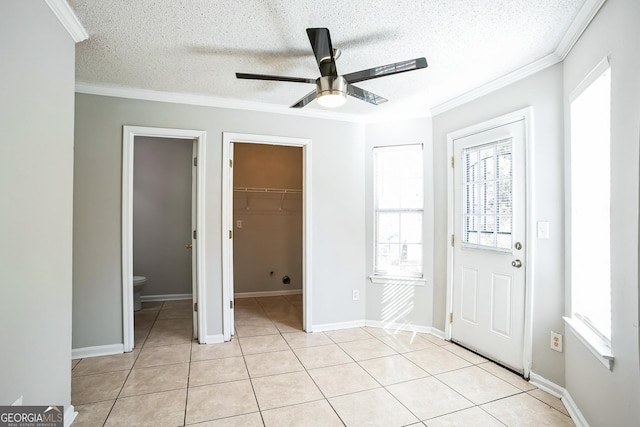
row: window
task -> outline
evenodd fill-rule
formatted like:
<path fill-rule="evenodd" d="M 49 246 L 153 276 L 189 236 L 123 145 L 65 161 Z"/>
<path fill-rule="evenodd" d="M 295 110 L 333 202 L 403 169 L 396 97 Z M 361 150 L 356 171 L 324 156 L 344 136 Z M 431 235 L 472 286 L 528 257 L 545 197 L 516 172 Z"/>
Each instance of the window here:
<path fill-rule="evenodd" d="M 512 191 L 512 138 L 464 149 L 462 154 L 463 160 L 464 187 L 463 216 L 463 228 L 462 237 L 464 246 L 503 251 L 510 251 L 512 247 L 512 232 L 513 214 Z"/>
<path fill-rule="evenodd" d="M 423 156 L 422 145 L 411 145 L 380 147 L 374 148 L 374 217 L 375 224 L 374 275 L 413 277 L 422 277 L 423 269 L 422 237 L 423 223 Z"/>
<path fill-rule="evenodd" d="M 610 70 L 607 61 L 603 61 L 585 81 L 573 96 L 570 108 L 571 125 L 570 160 L 571 172 L 570 176 L 571 202 L 570 223 L 571 235 L 570 243 L 571 265 L 571 315 L 574 321 L 580 322 L 592 332 L 606 345 L 610 345 L 611 331 L 610 222 L 610 89 L 611 85 Z"/>

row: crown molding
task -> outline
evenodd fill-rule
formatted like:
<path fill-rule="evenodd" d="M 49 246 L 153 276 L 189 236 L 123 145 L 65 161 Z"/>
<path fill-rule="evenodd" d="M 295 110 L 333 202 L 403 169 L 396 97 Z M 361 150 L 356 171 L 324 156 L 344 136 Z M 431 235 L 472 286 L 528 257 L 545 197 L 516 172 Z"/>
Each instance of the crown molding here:
<path fill-rule="evenodd" d="M 220 108 L 280 114 L 295 116 L 327 119 L 357 123 L 362 123 L 366 122 L 366 116 L 361 116 L 331 111 L 296 109 L 277 105 L 210 96 L 182 93 L 157 91 L 144 89 L 96 84 L 80 81 L 76 81 L 75 89 L 76 93 L 115 97 L 151 101 Z"/>
<path fill-rule="evenodd" d="M 69 5 L 65 0 L 45 0 L 45 2 L 53 12 L 58 19 L 73 39 L 76 44 L 89 38 L 88 34 L 83 26 Z"/>
<path fill-rule="evenodd" d="M 555 53 L 563 60 L 564 60 L 573 47 L 605 2 L 607 0 L 586 0 L 586 1 L 578 13 L 556 49 Z"/>
<path fill-rule="evenodd" d="M 436 106 L 431 109 L 432 115 L 435 116 L 465 104 L 497 90 L 507 86 L 532 75 L 558 63 L 563 60 L 556 53 L 552 53 L 536 61 L 472 90 L 455 97 Z"/>
<path fill-rule="evenodd" d="M 586 0 L 571 24 L 554 52 L 517 70 L 467 92 L 455 97 L 435 106 L 431 110 L 432 115 L 435 116 L 467 103 L 539 72 L 564 60 L 575 44 L 586 29 L 606 0 Z"/>

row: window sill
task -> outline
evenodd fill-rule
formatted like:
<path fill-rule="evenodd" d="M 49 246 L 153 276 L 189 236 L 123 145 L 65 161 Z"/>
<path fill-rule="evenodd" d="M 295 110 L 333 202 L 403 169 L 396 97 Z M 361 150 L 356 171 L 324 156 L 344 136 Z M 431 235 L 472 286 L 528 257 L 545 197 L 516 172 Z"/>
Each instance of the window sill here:
<path fill-rule="evenodd" d="M 425 278 L 418 277 L 396 276 L 390 276 L 374 275 L 369 277 L 372 283 L 377 284 L 393 285 L 416 286 L 424 286 L 426 282 Z"/>
<path fill-rule="evenodd" d="M 591 352 L 607 369 L 611 370 L 614 362 L 614 357 L 610 347 L 600 338 L 581 322 L 569 317 L 562 317 L 569 328 L 579 341 L 588 348 Z"/>

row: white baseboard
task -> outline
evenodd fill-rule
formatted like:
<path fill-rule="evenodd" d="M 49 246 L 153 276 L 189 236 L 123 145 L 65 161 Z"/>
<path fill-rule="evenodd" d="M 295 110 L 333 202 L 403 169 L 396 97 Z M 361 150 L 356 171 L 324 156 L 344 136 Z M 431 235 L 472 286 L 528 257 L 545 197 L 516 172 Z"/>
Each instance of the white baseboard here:
<path fill-rule="evenodd" d="M 259 297 L 278 296 L 293 295 L 302 294 L 302 289 L 293 289 L 291 290 L 264 291 L 260 292 L 250 292 L 234 293 L 234 298 L 248 298 Z"/>
<path fill-rule="evenodd" d="M 410 324 L 408 323 L 392 323 L 380 321 L 372 320 L 365 320 L 365 326 L 379 328 L 384 329 L 404 331 L 424 333 L 431 333 L 431 327 Z"/>
<path fill-rule="evenodd" d="M 106 345 L 87 347 L 82 348 L 72 349 L 72 359 L 79 359 L 86 358 L 109 355 L 120 354 L 124 353 L 124 344 L 112 344 L 110 345 Z"/>
<path fill-rule="evenodd" d="M 569 392 L 564 388 L 533 372 L 530 373 L 530 378 L 529 383 L 552 395 L 561 399 L 574 423 L 578 427 L 588 427 L 590 426 L 573 400 Z"/>
<path fill-rule="evenodd" d="M 208 344 L 223 343 L 224 341 L 224 335 L 222 334 L 217 334 L 215 335 L 206 335 L 205 338 L 205 342 L 201 344 Z"/>
<path fill-rule="evenodd" d="M 73 422 L 79 413 L 75 411 L 75 410 L 74 406 L 70 404 L 70 405 L 65 408 L 64 415 L 64 425 L 65 427 L 69 427 Z"/>
<path fill-rule="evenodd" d="M 445 332 L 433 327 L 431 327 L 429 333 L 443 340 L 446 340 L 446 337 Z"/>
<path fill-rule="evenodd" d="M 564 396 L 561 399 L 566 408 L 570 415 L 576 427 L 589 427 L 588 423 L 572 398 L 569 392 L 565 390 Z"/>
<path fill-rule="evenodd" d="M 546 392 L 558 398 L 562 398 L 566 392 L 564 388 L 541 376 L 531 371 L 530 376 L 529 382 L 533 385 Z"/>
<path fill-rule="evenodd" d="M 312 325 L 312 332 L 319 332 L 336 330 L 353 328 L 364 327 L 366 322 L 363 320 L 358 320 L 356 321 L 334 323 L 326 324 Z"/>
<path fill-rule="evenodd" d="M 139 298 L 143 302 L 162 301 L 185 300 L 189 300 L 193 299 L 192 294 L 166 294 L 162 295 L 144 295 Z"/>

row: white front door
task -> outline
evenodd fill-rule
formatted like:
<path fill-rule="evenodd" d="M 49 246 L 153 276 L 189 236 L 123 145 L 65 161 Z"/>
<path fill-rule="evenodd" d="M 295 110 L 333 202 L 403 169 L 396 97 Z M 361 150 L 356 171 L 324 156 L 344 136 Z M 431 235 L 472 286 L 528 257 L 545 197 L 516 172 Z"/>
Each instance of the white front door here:
<path fill-rule="evenodd" d="M 524 366 L 525 272 L 526 231 L 525 210 L 525 125 L 523 119 L 507 124 L 453 140 L 454 166 L 454 189 L 453 284 L 451 327 L 452 340 L 522 373 Z"/>

